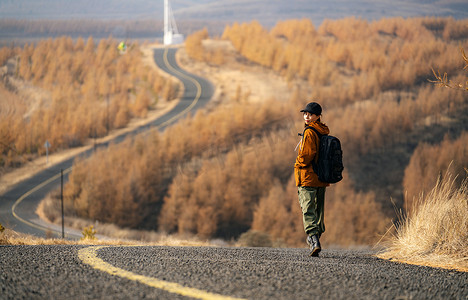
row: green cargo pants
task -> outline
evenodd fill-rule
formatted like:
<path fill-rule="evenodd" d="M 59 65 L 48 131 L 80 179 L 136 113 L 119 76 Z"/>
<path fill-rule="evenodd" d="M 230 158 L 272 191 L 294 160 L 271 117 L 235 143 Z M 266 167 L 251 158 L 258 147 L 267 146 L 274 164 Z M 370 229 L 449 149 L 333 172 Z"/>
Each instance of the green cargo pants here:
<path fill-rule="evenodd" d="M 319 236 L 325 231 L 324 216 L 324 209 L 325 187 L 304 187 L 300 186 L 298 189 L 298 196 L 303 215 L 303 222 L 305 233 L 310 236 L 315 235 Z"/>

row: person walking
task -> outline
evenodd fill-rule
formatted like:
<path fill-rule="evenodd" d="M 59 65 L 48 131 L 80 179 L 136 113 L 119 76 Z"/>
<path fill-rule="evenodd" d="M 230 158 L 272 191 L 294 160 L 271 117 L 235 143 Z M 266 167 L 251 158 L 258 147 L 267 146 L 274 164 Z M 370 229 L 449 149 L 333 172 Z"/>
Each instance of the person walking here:
<path fill-rule="evenodd" d="M 305 128 L 302 139 L 299 144 L 298 154 L 294 166 L 295 179 L 298 192 L 299 203 L 302 209 L 304 230 L 307 236 L 306 241 L 310 247 L 310 256 L 318 257 L 321 250 L 320 237 L 325 230 L 324 217 L 324 207 L 325 193 L 326 187 L 330 185 L 319 180 L 317 174 L 313 171 L 312 161 L 317 162 L 320 138 L 315 131 L 307 127 L 312 127 L 322 135 L 329 135 L 329 128 L 325 124 L 321 122 L 322 109 L 319 103 L 313 102 L 309 102 L 302 111 Z"/>

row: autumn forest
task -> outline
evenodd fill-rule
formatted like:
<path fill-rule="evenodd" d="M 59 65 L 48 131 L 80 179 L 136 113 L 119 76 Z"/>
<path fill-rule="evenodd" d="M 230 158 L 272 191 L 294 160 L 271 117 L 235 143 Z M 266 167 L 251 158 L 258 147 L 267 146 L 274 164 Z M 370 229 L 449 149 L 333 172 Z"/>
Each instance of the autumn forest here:
<path fill-rule="evenodd" d="M 460 49 L 468 49 L 468 21 L 449 18 L 393 18 L 369 22 L 361 19 L 348 18 L 339 20 L 326 20 L 317 28 L 308 19 L 280 21 L 270 30 L 255 22 L 226 26 L 221 37 L 210 37 L 205 29 L 186 37 L 184 50 L 192 60 L 223 68 L 230 53 L 206 48 L 203 41 L 207 39 L 229 41 L 246 64 L 259 66 L 282 77 L 293 92 L 290 99 L 266 99 L 261 103 L 228 100 L 210 110 L 198 112 L 162 132 L 153 131 L 98 151 L 89 158 L 76 160 L 64 190 L 67 215 L 105 223 L 112 223 L 124 228 L 141 229 L 183 235 L 194 235 L 206 239 L 236 239 L 245 232 L 262 232 L 279 246 L 301 246 L 304 242 L 301 214 L 293 178 L 294 148 L 303 125 L 299 111 L 307 102 L 315 100 L 323 105 L 323 120 L 342 142 L 344 153 L 345 179 L 327 189 L 324 243 L 339 246 L 372 245 L 381 238 L 395 219 L 395 210 L 411 210 L 420 193 L 429 191 L 439 177 L 449 170 L 463 179 L 468 165 L 468 92 L 462 89 L 444 88 L 430 81 L 435 78 L 432 70 L 446 72 L 454 83 L 466 84 L 467 74 Z M 115 48 L 116 41 L 110 38 L 99 41 L 61 37 L 19 47 L 0 48 L 0 64 L 3 76 L 0 92 L 3 104 L 0 114 L 0 167 L 4 173 L 44 153 L 42 145 L 47 137 L 56 151 L 85 144 L 87 140 L 107 135 L 112 129 L 125 127 L 132 118 L 144 117 L 160 101 L 173 101 L 177 96 L 178 84 L 145 65 L 139 45 L 133 44 L 124 55 Z M 26 87 L 44 96 L 36 99 L 18 95 L 17 90 Z M 52 201 L 48 205 L 52 222 L 57 214 Z"/>

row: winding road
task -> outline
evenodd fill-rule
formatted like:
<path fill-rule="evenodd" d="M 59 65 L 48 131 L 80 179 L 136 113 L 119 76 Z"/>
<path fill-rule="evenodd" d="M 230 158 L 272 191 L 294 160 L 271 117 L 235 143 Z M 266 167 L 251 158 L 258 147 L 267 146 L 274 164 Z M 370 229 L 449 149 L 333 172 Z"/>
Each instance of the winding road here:
<path fill-rule="evenodd" d="M 39 219 L 35 212 L 38 204 L 49 192 L 60 187 L 61 175 L 61 170 L 63 170 L 65 182 L 76 157 L 72 157 L 60 163 L 50 167 L 34 176 L 17 184 L 0 196 L 0 223 L 7 227 L 19 232 L 30 234 L 41 237 L 52 236 L 61 237 L 62 233 L 61 227 L 46 223 Z M 177 105 L 171 111 L 150 123 L 137 128 L 133 131 L 118 136 L 111 141 L 96 145 L 96 147 L 107 147 L 110 142 L 118 143 L 124 140 L 127 136 L 137 134 L 152 129 L 164 130 L 168 126 L 190 113 L 194 112 L 204 106 L 211 98 L 213 94 L 213 85 L 205 79 L 187 72 L 179 67 L 175 58 L 176 48 L 155 48 L 154 53 L 154 59 L 159 68 L 181 80 L 184 86 L 184 93 Z M 77 230 L 66 228 L 66 238 L 78 238 L 83 235 Z M 90 156 L 94 150 L 92 149 L 79 154 L 79 156 Z"/>
<path fill-rule="evenodd" d="M 309 257 L 307 249 L 281 248 L 188 247 L 148 246 L 106 246 L 56 245 L 28 246 L 0 246 L 0 299 L 210 299 L 455 299 L 468 300 L 468 273 L 442 269 L 396 263 L 376 258 L 374 252 L 365 250 L 323 250 L 319 258 Z M 34 212 L 38 202 L 45 194 L 59 185 L 59 175 L 61 168 L 68 173 L 74 160 L 70 159 L 52 167 L 31 178 L 20 183 L 0 197 L 0 222 L 18 231 L 44 237 L 49 230 L 60 236 L 61 231 L 41 223 Z M 210 83 L 178 68 L 174 59 L 175 49 L 157 49 L 155 53 L 155 60 L 161 68 L 181 79 L 185 87 L 185 93 L 179 104 L 168 114 L 148 125 L 138 128 L 133 134 L 147 130 L 152 127 L 162 130 L 188 113 L 200 108 L 210 99 L 213 89 Z M 80 234 L 66 230 L 69 237 Z M 116 137 L 117 142 L 123 140 L 127 135 Z M 81 155 L 91 155 L 90 151 Z"/>

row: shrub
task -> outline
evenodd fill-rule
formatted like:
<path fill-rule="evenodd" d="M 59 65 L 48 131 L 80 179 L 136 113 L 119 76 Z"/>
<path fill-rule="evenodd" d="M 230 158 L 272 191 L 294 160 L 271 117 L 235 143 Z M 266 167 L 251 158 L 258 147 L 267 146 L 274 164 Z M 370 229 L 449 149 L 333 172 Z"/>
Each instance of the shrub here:
<path fill-rule="evenodd" d="M 82 240 L 97 240 L 96 236 L 95 236 L 97 232 L 94 228 L 93 225 L 88 226 L 90 227 L 85 227 L 82 232 L 83 236 L 81 239 Z"/>

